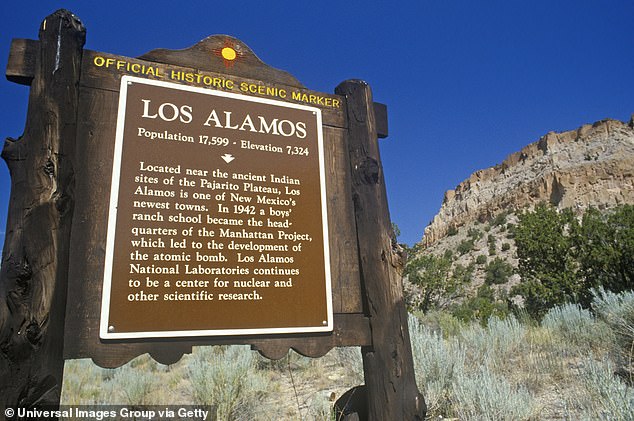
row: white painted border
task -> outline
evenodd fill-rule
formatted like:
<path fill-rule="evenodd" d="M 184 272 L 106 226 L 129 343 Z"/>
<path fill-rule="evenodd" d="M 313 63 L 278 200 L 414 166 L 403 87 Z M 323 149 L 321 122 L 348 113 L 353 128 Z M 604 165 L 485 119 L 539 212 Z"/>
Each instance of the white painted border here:
<path fill-rule="evenodd" d="M 108 220 L 100 325 L 100 339 L 166 338 L 175 337 L 255 335 L 330 332 L 334 330 L 333 321 L 332 290 L 331 280 L 328 227 L 323 128 L 321 109 L 314 107 L 275 100 L 185 85 L 162 81 L 147 79 L 125 75 L 121 80 L 117 120 Z M 320 187 L 322 209 L 321 210 L 322 218 L 327 310 L 327 325 L 317 326 L 278 328 L 192 330 L 178 331 L 124 332 L 125 333 L 108 332 L 111 288 L 112 288 L 112 271 L 120 178 L 128 82 L 159 86 L 174 89 L 267 104 L 280 107 L 293 108 L 313 112 L 316 118 L 317 128 Z"/>

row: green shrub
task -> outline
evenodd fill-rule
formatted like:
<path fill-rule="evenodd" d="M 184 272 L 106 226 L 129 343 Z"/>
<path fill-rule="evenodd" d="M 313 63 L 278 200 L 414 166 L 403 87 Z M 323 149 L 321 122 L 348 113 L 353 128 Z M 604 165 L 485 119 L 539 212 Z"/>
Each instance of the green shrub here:
<path fill-rule="evenodd" d="M 64 365 L 63 387 L 61 397 L 61 401 L 66 405 L 78 405 L 105 404 L 110 403 L 102 397 L 102 392 L 107 381 L 106 375 L 111 375 L 106 371 L 113 371 L 101 368 L 93 364 L 90 359 L 69 360 Z"/>
<path fill-rule="evenodd" d="M 460 255 L 464 255 L 472 250 L 473 250 L 474 244 L 474 240 L 472 239 L 466 239 L 462 241 L 461 241 L 457 247 L 457 251 Z"/>
<path fill-rule="evenodd" d="M 397 238 L 400 237 L 401 233 L 400 229 L 396 223 L 392 222 L 391 224 L 392 228 L 392 232 L 394 236 L 395 239 L 399 239 Z"/>
<path fill-rule="evenodd" d="M 618 420 L 634 420 L 634 389 L 613 374 L 616 369 L 609 359 L 597 361 L 593 358 L 587 358 L 583 365 L 579 378 L 585 390 L 586 400 L 577 396 L 572 403 L 584 409 L 580 418 L 587 419 Z"/>
<path fill-rule="evenodd" d="M 418 317 L 418 322 L 433 332 L 440 333 L 445 338 L 451 337 L 457 335 L 463 327 L 463 323 L 449 312 L 441 310 L 433 310 Z"/>
<path fill-rule="evenodd" d="M 488 263 L 487 262 L 487 256 L 485 255 L 478 255 L 476 259 L 476 263 L 480 265 Z"/>
<path fill-rule="evenodd" d="M 504 378 L 495 374 L 483 366 L 476 374 L 461 374 L 453 384 L 453 394 L 455 401 L 453 408 L 457 417 L 462 420 L 504 421 L 505 420 L 512 421 L 532 419 L 538 415 L 538 407 L 532 395 L 523 387 L 514 387 Z"/>
<path fill-rule="evenodd" d="M 111 383 L 111 390 L 118 399 L 114 402 L 121 402 L 128 405 L 144 405 L 161 404 L 154 401 L 155 391 L 159 386 L 155 381 L 155 376 L 147 368 L 137 368 L 130 364 L 117 368 Z"/>
<path fill-rule="evenodd" d="M 615 338 L 615 349 L 613 353 L 620 372 L 633 384 L 634 374 L 634 292 L 630 291 L 617 294 L 605 290 L 601 288 L 593 292 L 595 297 L 591 306 L 596 313 L 598 318 L 608 325 L 613 333 Z"/>
<path fill-rule="evenodd" d="M 458 286 L 466 285 L 472 283 L 473 274 L 475 270 L 475 264 L 471 263 L 466 266 L 459 264 L 454 264 L 453 271 L 451 277 L 453 282 Z"/>
<path fill-rule="evenodd" d="M 495 236 L 491 234 L 489 234 L 487 239 L 489 256 L 493 256 L 497 254 L 496 250 L 496 246 L 497 240 Z"/>
<path fill-rule="evenodd" d="M 569 344 L 580 347 L 595 349 L 609 345 L 613 340 L 610 329 L 602 322 L 596 320 L 589 310 L 583 308 L 578 304 L 567 304 L 555 307 L 547 312 L 541 323 L 544 328 L 549 329 L 557 336 Z"/>
<path fill-rule="evenodd" d="M 256 413 L 259 399 L 268 386 L 263 375 L 256 369 L 257 359 L 254 352 L 247 347 L 234 345 L 233 346 L 200 347 L 194 349 L 191 358 L 188 363 L 188 373 L 191 384 L 191 394 L 194 403 L 198 405 L 212 405 L 215 409 L 214 419 L 224 420 L 245 419 L 253 419 Z"/>
<path fill-rule="evenodd" d="M 495 216 L 491 222 L 492 227 L 493 226 L 499 226 L 505 224 L 508 216 L 508 212 L 503 212 Z"/>
<path fill-rule="evenodd" d="M 514 230 L 519 262 L 518 270 L 523 281 L 512 290 L 511 295 L 521 295 L 524 299 L 526 310 L 536 319 L 540 319 L 552 307 L 569 302 L 577 303 L 583 291 L 577 272 L 578 266 L 573 253 L 573 241 L 569 233 L 576 230 L 576 219 L 570 210 L 559 212 L 553 208 L 545 205 L 536 206 L 535 212 L 526 212 L 518 216 L 519 221 Z"/>
<path fill-rule="evenodd" d="M 452 308 L 451 313 L 458 319 L 462 321 L 468 321 L 479 320 L 481 324 L 486 324 L 487 320 L 492 316 L 505 317 L 509 314 L 509 310 L 507 302 L 502 300 L 497 297 L 495 292 L 490 286 L 485 284 L 478 288 L 477 295 L 466 299 L 461 303 Z"/>
<path fill-rule="evenodd" d="M 445 415 L 450 411 L 452 387 L 460 373 L 464 370 L 465 360 L 464 350 L 460 347 L 454 347 L 444 340 L 441 334 L 432 331 L 421 323 L 417 318 L 410 316 L 408 321 L 413 355 L 416 380 L 419 388 L 425 397 L 428 408 L 428 417 Z"/>
<path fill-rule="evenodd" d="M 425 312 L 438 307 L 460 292 L 461 286 L 454 277 L 450 276 L 451 261 L 443 257 L 439 257 L 429 254 L 423 254 L 407 262 L 404 272 L 410 282 L 420 288 L 421 293 L 420 303 L 415 303 L 421 311 Z"/>
<path fill-rule="evenodd" d="M 501 318 L 497 316 L 492 316 L 488 321 L 487 325 L 489 338 L 489 342 L 494 345 L 502 355 L 510 354 L 518 350 L 524 341 L 527 331 L 526 327 L 519 322 L 513 315 L 508 315 L 507 317 Z"/>
<path fill-rule="evenodd" d="M 476 362 L 497 365 L 495 361 L 499 361 L 510 356 L 518 351 L 523 343 L 527 333 L 526 327 L 520 324 L 514 316 L 510 315 L 503 318 L 496 316 L 489 317 L 486 322 L 486 326 L 476 324 L 472 324 L 461 330 L 460 335 L 461 344 L 468 350 L 468 355 Z"/>
<path fill-rule="evenodd" d="M 337 364 L 345 368 L 347 372 L 352 376 L 354 384 L 360 384 L 364 382 L 364 377 L 362 357 L 360 347 L 338 347 L 331 350 L 329 353 L 332 353 Z"/>
<path fill-rule="evenodd" d="M 583 277 L 586 289 L 602 287 L 610 291 L 617 292 L 629 290 L 634 286 L 634 205 L 624 205 L 603 213 L 593 208 L 588 209 L 585 213 L 581 224 L 578 228 L 578 233 L 573 233 L 578 257 L 580 275 Z M 589 302 L 592 298 L 591 294 L 585 294 Z"/>
<path fill-rule="evenodd" d="M 568 302 L 579 303 L 584 307 L 589 307 L 593 298 L 591 291 L 600 287 L 616 292 L 627 290 L 634 285 L 634 205 L 624 205 L 603 213 L 595 209 L 588 209 L 580 223 L 571 210 L 560 211 L 545 205 L 540 205 L 532 212 L 526 212 L 518 216 L 519 221 L 514 230 L 515 239 L 519 261 L 518 268 L 522 281 L 511 293 L 523 296 L 526 308 L 533 317 L 539 318 L 554 306 Z"/>
<path fill-rule="evenodd" d="M 301 419 L 305 419 L 320 420 L 327 421 L 334 420 L 335 414 L 332 403 L 331 404 L 329 394 L 321 393 L 317 393 L 312 396 L 308 410 L 309 417 L 305 418 L 300 415 Z"/>
<path fill-rule="evenodd" d="M 479 229 L 475 228 L 470 228 L 467 233 L 467 236 L 475 242 L 476 241 L 481 238 L 482 238 L 483 234 Z"/>
<path fill-rule="evenodd" d="M 489 285 L 494 284 L 498 285 L 501 284 L 505 284 L 513 273 L 514 271 L 513 267 L 503 259 L 498 257 L 496 258 L 487 265 L 485 269 L 485 283 Z"/>

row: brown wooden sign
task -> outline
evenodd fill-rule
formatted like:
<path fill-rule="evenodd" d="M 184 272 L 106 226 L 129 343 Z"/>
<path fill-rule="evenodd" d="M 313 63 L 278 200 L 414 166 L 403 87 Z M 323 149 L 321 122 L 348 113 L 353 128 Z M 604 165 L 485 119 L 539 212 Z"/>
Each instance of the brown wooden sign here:
<path fill-rule="evenodd" d="M 148 352 L 163 364 L 176 361 L 194 345 L 237 343 L 249 344 L 268 357 L 281 358 L 292 348 L 305 355 L 316 357 L 324 354 L 334 346 L 362 345 L 370 343 L 369 320 L 364 314 L 358 255 L 356 248 L 350 246 L 357 242 L 353 201 L 350 192 L 349 160 L 345 142 L 347 134 L 346 97 L 308 90 L 289 74 L 265 65 L 241 41 L 225 36 L 212 36 L 185 50 L 155 50 L 137 59 L 88 50 L 82 50 L 77 111 L 77 131 L 76 158 L 73 169 L 75 174 L 74 195 L 75 199 L 70 258 L 75 263 L 69 268 L 64 353 L 67 358 L 91 357 L 98 364 L 109 367 L 121 365 L 135 356 Z M 180 233 L 172 236 L 176 244 L 183 244 L 182 229 L 196 229 L 197 243 L 205 236 L 204 248 L 213 239 L 220 241 L 220 227 L 218 217 L 218 203 L 235 212 L 234 205 L 251 205 L 245 202 L 231 201 L 231 193 L 250 194 L 255 201 L 259 195 L 267 195 L 266 200 L 276 198 L 265 192 L 245 192 L 243 183 L 266 186 L 255 180 L 236 180 L 214 177 L 213 170 L 239 174 L 266 177 L 269 185 L 272 173 L 278 181 L 300 179 L 300 197 L 289 216 L 288 228 L 283 218 L 281 202 L 257 204 L 257 219 L 266 224 L 268 219 L 283 226 L 265 228 L 269 232 L 285 231 L 288 235 L 285 241 L 290 245 L 293 232 L 304 249 L 307 244 L 320 250 L 321 257 L 309 250 L 307 254 L 299 253 L 296 258 L 313 255 L 316 260 L 308 265 L 313 273 L 309 282 L 293 278 L 293 289 L 257 287 L 261 297 L 272 292 L 295 293 L 304 296 L 316 291 L 322 298 L 327 288 L 326 258 L 329 262 L 332 315 L 331 331 L 321 325 L 327 318 L 320 309 L 320 318 L 315 318 L 321 331 L 310 332 L 266 333 L 229 335 L 234 327 L 196 327 L 198 331 L 219 331 L 213 335 L 195 335 L 166 342 L 170 337 L 116 338 L 101 339 L 100 335 L 116 334 L 119 323 L 102 323 L 104 275 L 111 265 L 106 263 L 111 212 L 110 196 L 113 190 L 125 190 L 126 186 L 112 185 L 113 174 L 127 169 L 123 162 L 115 162 L 121 93 L 128 94 L 128 86 L 122 91 L 122 78 L 138 78 L 131 90 L 158 90 L 153 98 L 136 98 L 138 124 L 126 125 L 131 131 L 127 137 L 122 137 L 124 146 L 131 139 L 143 140 L 140 145 L 150 145 L 147 150 L 139 151 L 140 155 L 122 153 L 121 158 L 130 158 L 129 169 L 135 173 L 124 177 L 134 190 L 126 193 L 133 196 L 137 188 L 160 190 L 155 186 L 135 180 L 136 176 L 159 178 L 163 190 L 169 190 L 162 180 L 174 176 L 174 183 L 195 181 L 196 187 L 176 186 L 171 189 L 180 197 L 180 189 L 189 196 L 187 204 L 179 197 L 150 200 L 151 196 L 136 195 L 137 207 L 133 207 L 135 198 L 119 201 L 118 206 L 130 206 L 124 219 L 130 225 L 134 214 L 152 215 L 148 204 L 140 204 L 142 200 L 169 203 L 170 209 L 157 209 L 165 219 L 161 224 L 179 225 Z M 152 292 L 141 282 L 147 282 L 146 276 L 176 276 L 176 274 L 141 274 L 141 260 L 133 269 L 122 259 L 124 283 L 133 280 L 133 287 L 126 286 L 121 292 L 120 302 L 125 302 L 130 294 L 158 294 L 162 298 L 167 294 L 177 293 L 171 279 L 161 278 L 158 288 L 165 289 L 164 281 L 170 281 L 171 291 Z M 239 192 L 227 190 L 225 201 L 218 202 L 215 196 L 201 196 L 214 193 L 213 189 L 201 188 L 203 175 L 187 175 L 186 169 L 209 171 L 206 183 L 233 183 L 239 186 Z M 273 240 L 250 238 L 227 238 L 222 241 L 244 244 L 245 250 L 208 249 L 205 254 L 234 258 L 237 266 L 237 252 L 245 255 L 250 244 L 270 244 Z M 299 147 L 308 142 L 318 142 L 317 115 L 321 113 L 321 129 L 323 141 L 323 179 L 320 173 L 318 148 L 309 149 L 307 157 Z M 291 329 L 317 326 L 295 322 L 281 326 L 279 322 L 283 316 L 285 306 L 277 306 L 269 317 L 279 317 L 277 328 Z M 141 171 L 141 163 L 177 168 L 180 163 L 180 174 Z M 247 225 L 251 215 L 243 214 L 231 219 L 243 219 L 246 226 L 223 225 L 223 232 L 259 231 Z M 153 318 L 167 317 L 157 309 L 148 309 L 149 301 L 134 301 L 132 308 L 142 308 L 141 313 Z M 219 281 L 252 280 L 286 280 L 273 275 L 259 276 L 240 274 L 238 279 L 226 279 L 219 275 Z M 233 108 L 224 111 L 232 112 L 229 122 L 221 106 L 205 103 L 211 99 L 251 110 L 247 113 Z M 229 43 L 237 53 L 232 65 L 228 66 L 220 53 Z M 201 223 L 168 221 L 170 216 L 177 217 L 179 213 L 192 218 L 201 213 Z M 176 202 L 181 205 L 204 205 L 208 212 L 194 210 L 175 210 Z M 187 135 L 195 138 L 195 147 L 205 153 L 186 154 L 192 147 L 191 142 L 182 142 Z M 313 282 L 321 288 L 302 294 L 301 287 Z M 290 264 L 260 262 L 264 269 L 275 266 L 288 269 Z M 328 233 L 311 235 L 312 243 L 301 240 L 303 234 L 324 230 Z M 137 225 L 158 228 L 159 221 L 135 221 Z M 255 300 L 231 300 L 230 306 L 254 304 Z M 162 266 L 152 253 L 144 266 Z M 203 262 L 186 262 L 180 262 L 179 270 L 184 272 L 185 264 L 194 267 Z M 187 313 L 190 306 L 181 299 L 179 313 Z M 133 248 L 132 238 L 120 241 L 119 246 Z M 272 151 L 277 142 L 285 142 L 281 154 Z M 260 127 L 259 106 L 268 110 L 261 113 L 267 127 Z M 146 114 L 157 118 L 142 118 L 146 106 L 142 99 L 150 99 Z M 288 200 L 285 184 L 276 184 L 285 194 L 279 200 Z M 162 236 L 166 246 L 170 245 L 168 236 L 157 232 L 153 237 Z M 214 238 L 203 235 L 203 216 L 205 231 L 214 230 Z M 192 97 L 202 102 L 195 105 L 184 99 Z M 141 255 L 148 253 L 139 242 L 137 249 Z M 158 253 L 177 254 L 174 250 L 157 250 Z M 281 251 L 261 250 L 277 257 Z M 230 294 L 253 294 L 251 289 Z M 244 157 L 260 155 L 253 163 Z M 314 267 L 321 267 L 323 272 L 315 276 Z M 231 128 L 238 124 L 245 130 L 226 128 L 227 122 Z M 202 281 L 216 279 L 208 273 Z M 204 160 L 212 154 L 215 160 L 210 163 Z M 211 223 L 207 225 L 207 215 L 212 212 Z M 192 123 L 185 123 L 189 118 L 186 113 L 192 114 Z M 202 200 L 193 199 L 193 193 L 199 194 Z M 196 252 L 185 253 L 195 260 Z M 165 332 L 175 327 L 164 324 Z M 143 161 L 143 154 L 155 157 Z M 208 290 L 208 294 L 229 293 Z M 220 262 L 204 262 L 208 267 Z M 292 269 L 303 270 L 294 263 Z M 107 332 L 110 326 L 114 326 L 114 332 Z M 166 82 L 171 88 L 161 89 Z M 270 125 L 277 118 L 275 129 Z M 284 245 L 277 238 L 278 248 Z M 251 131 L 250 122 L 254 125 L 255 132 Z M 324 204 L 328 216 L 323 216 Z M 261 210 L 270 215 L 259 215 Z M 330 253 L 325 253 L 326 242 Z M 174 148 L 164 154 L 165 148 Z M 298 189 L 289 183 L 289 189 Z M 172 260 L 166 266 L 177 264 Z M 160 95 L 168 95 L 164 101 Z M 168 140 L 159 139 L 160 134 Z M 303 119 L 307 125 L 299 124 Z M 321 190 L 325 186 L 325 197 Z M 127 330 L 141 332 L 135 328 Z"/>
<path fill-rule="evenodd" d="M 105 339 L 315 332 L 332 331 L 332 308 L 323 140 L 320 108 L 134 77 L 123 76 L 121 84 L 111 187 L 100 335 Z"/>
<path fill-rule="evenodd" d="M 83 49 L 86 30 L 74 14 L 61 9 L 42 21 L 38 40 L 14 39 L 6 71 L 8 80 L 31 86 L 25 135 L 6 141 L 2 154 L 10 169 L 12 187 L 0 278 L 0 419 L 4 407 L 59 404 L 64 359 L 89 358 L 103 367 L 117 367 L 146 352 L 163 364 L 172 364 L 197 345 L 248 344 L 268 358 L 280 359 L 292 349 L 306 356 L 320 357 L 336 346 L 362 346 L 367 402 L 357 397 L 366 393 L 357 388 L 341 397 L 337 418 L 356 412 L 358 419 L 425 419 L 425 402 L 416 389 L 401 279 L 402 259 L 392 233 L 377 137 L 387 137 L 387 107 L 373 102 L 370 87 L 359 79 L 342 82 L 332 95 L 309 90 L 290 74 L 264 64 L 243 42 L 228 36 L 211 36 L 184 50 L 157 49 L 135 58 Z"/>

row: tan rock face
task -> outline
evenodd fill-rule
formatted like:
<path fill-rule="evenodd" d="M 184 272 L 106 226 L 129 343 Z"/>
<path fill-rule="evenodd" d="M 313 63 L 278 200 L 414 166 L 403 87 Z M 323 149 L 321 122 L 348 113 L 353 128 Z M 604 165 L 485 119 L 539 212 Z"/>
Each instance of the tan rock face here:
<path fill-rule="evenodd" d="M 510 156 L 500 164 L 494 167 L 477 171 L 455 188 L 446 192 L 440 211 L 426 228 L 422 242 L 424 246 L 428 246 L 445 237 L 451 227 L 458 227 L 478 221 L 483 222 L 492 218 L 501 212 L 529 208 L 541 202 L 548 202 L 560 208 L 584 209 L 590 206 L 604 208 L 627 203 L 634 203 L 634 115 L 632 121 L 625 123 L 614 120 L 604 120 L 591 125 L 585 125 L 576 130 L 560 133 L 552 132 Z"/>

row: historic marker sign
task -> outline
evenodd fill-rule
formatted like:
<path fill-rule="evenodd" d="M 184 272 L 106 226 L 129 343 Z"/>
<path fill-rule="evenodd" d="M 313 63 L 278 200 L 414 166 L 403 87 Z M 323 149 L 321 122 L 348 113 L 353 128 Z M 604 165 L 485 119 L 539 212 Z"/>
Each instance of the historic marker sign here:
<path fill-rule="evenodd" d="M 105 339 L 315 332 L 333 331 L 333 322 L 321 110 L 313 107 L 160 81 L 124 76 L 121 81 L 108 225 L 100 336 Z"/>
<path fill-rule="evenodd" d="M 338 84 L 334 95 L 312 91 L 287 72 L 266 65 L 241 41 L 224 35 L 211 36 L 183 50 L 156 49 L 134 59 L 83 49 L 85 30 L 73 13 L 61 10 L 47 17 L 40 27 L 40 40 L 13 40 L 6 73 L 9 80 L 31 86 L 25 136 L 6 142 L 2 155 L 11 169 L 12 189 L 3 262 L 0 271 L 0 299 L 11 311 L 0 311 L 0 335 L 7 339 L 0 355 L 0 411 L 29 403 L 58 405 L 65 359 L 90 358 L 102 367 L 118 367 L 146 352 L 162 364 L 172 364 L 196 345 L 248 344 L 268 358 L 281 359 L 292 349 L 306 356 L 319 357 L 338 346 L 362 346 L 366 387 L 345 393 L 335 405 L 357 414 L 360 419 L 425 419 L 425 403 L 416 386 L 400 274 L 402 258 L 394 247 L 377 138 L 387 136 L 386 107 L 373 102 L 369 85 L 356 79 Z"/>

